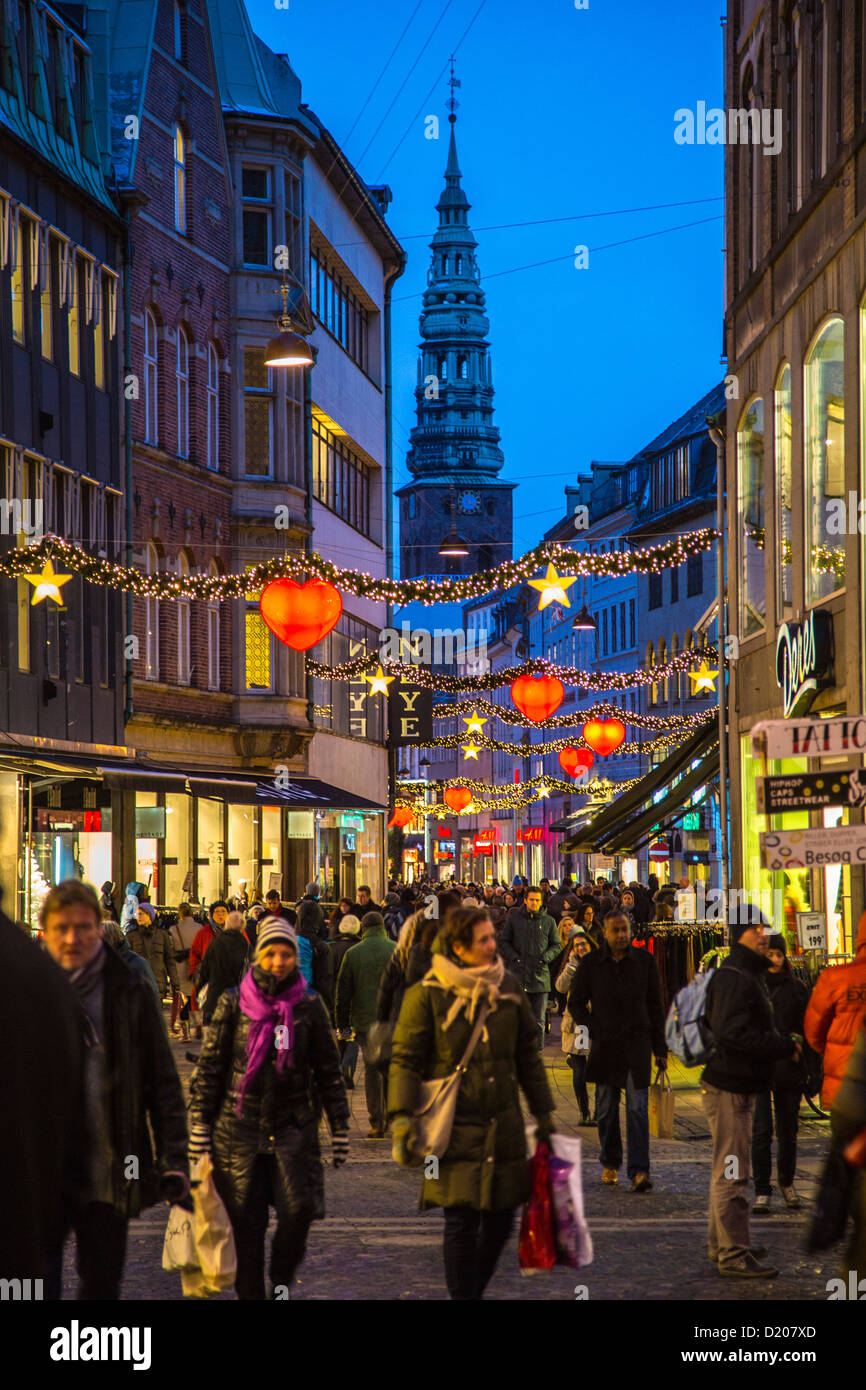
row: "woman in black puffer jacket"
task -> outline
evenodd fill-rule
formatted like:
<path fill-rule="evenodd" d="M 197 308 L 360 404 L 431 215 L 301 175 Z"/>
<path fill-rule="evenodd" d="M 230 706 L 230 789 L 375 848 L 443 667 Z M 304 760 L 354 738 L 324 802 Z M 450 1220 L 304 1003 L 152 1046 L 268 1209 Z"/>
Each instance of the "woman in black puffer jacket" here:
<path fill-rule="evenodd" d="M 277 1229 L 273 1241 L 270 1269 L 274 1297 L 285 1298 L 304 1253 L 310 1224 L 324 1215 L 324 1183 L 318 1136 L 319 1109 L 323 1104 L 332 1134 L 334 1165 L 338 1166 L 347 1159 L 349 1110 L 337 1051 L 324 1003 L 306 984 L 298 967 L 297 937 L 285 918 L 263 918 L 258 934 L 254 964 L 238 988 L 224 993 L 219 1002 L 195 1073 L 190 1119 L 190 1159 L 212 1150 L 215 1183 L 233 1225 L 237 1253 L 236 1291 L 240 1300 L 265 1299 L 264 1252 L 270 1205 L 277 1210 Z"/>

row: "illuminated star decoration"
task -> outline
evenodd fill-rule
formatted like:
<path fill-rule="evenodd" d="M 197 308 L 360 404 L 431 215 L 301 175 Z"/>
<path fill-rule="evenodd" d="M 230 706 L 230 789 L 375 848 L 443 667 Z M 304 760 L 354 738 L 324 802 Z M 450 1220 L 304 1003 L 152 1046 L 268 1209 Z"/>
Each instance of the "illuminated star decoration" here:
<path fill-rule="evenodd" d="M 716 694 L 715 679 L 719 674 L 718 670 L 710 670 L 707 661 L 703 660 L 697 671 L 688 673 L 693 685 L 692 695 L 696 695 L 703 690 Z"/>
<path fill-rule="evenodd" d="M 478 760 L 478 756 L 480 749 L 471 743 L 470 745 L 462 745 L 462 750 L 467 760 L 471 759 Z"/>
<path fill-rule="evenodd" d="M 529 580 L 529 586 L 538 590 L 541 594 L 538 611 L 542 610 L 550 603 L 554 601 L 560 602 L 566 607 L 570 607 L 570 602 L 566 592 L 568 588 L 576 582 L 576 576 L 559 575 L 552 563 L 548 563 L 547 571 L 543 579 L 537 579 Z"/>
<path fill-rule="evenodd" d="M 71 579 L 73 575 L 58 575 L 54 570 L 52 562 L 50 558 L 45 561 L 43 571 L 39 574 L 27 574 L 23 576 L 34 587 L 35 591 L 32 596 L 31 605 L 35 605 L 47 597 L 52 598 L 58 605 L 63 606 L 60 586 Z"/>
<path fill-rule="evenodd" d="M 543 783 L 537 787 L 538 799 L 550 798 L 550 789 Z"/>
<path fill-rule="evenodd" d="M 378 694 L 388 695 L 388 684 L 396 678 L 393 676 L 385 676 L 381 663 L 373 675 L 365 674 L 363 678 L 365 682 L 369 682 L 371 687 L 368 693 L 371 697 Z"/>
<path fill-rule="evenodd" d="M 467 735 L 475 733 L 482 734 L 484 725 L 489 721 L 486 719 L 482 719 L 474 708 L 471 718 L 468 719 L 464 717 L 462 721 L 467 725 Z"/>

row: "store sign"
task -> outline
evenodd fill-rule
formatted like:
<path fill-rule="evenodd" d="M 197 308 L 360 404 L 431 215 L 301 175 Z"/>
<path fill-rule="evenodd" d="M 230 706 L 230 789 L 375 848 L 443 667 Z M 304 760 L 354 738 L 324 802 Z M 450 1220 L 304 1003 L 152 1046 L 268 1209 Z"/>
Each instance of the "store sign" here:
<path fill-rule="evenodd" d="M 363 831 L 364 827 L 364 818 L 360 815 L 354 815 L 346 813 L 342 813 L 340 817 L 340 825 L 342 829 L 351 829 L 359 831 Z"/>
<path fill-rule="evenodd" d="M 812 829 L 766 832 L 759 834 L 762 867 L 769 870 L 808 869 L 838 864 L 847 865 L 866 865 L 866 824 Z"/>
<path fill-rule="evenodd" d="M 764 721 L 755 725 L 751 731 L 752 751 L 755 758 L 782 759 L 846 755 L 855 755 L 866 751 L 866 715 L 846 715 L 830 718 Z"/>
<path fill-rule="evenodd" d="M 682 825 L 683 830 L 688 831 L 698 830 L 700 827 L 700 814 L 697 810 L 685 814 L 683 818 Z"/>
<path fill-rule="evenodd" d="M 866 800 L 866 773 L 839 771 L 828 771 L 809 774 L 798 774 L 775 776 L 758 779 L 756 785 L 758 812 L 766 815 L 835 806 L 863 805 Z"/>
<path fill-rule="evenodd" d="M 99 832 L 102 828 L 102 812 L 98 810 L 85 811 L 81 810 L 64 811 L 56 809 L 36 808 L 36 830 L 42 832 Z"/>
<path fill-rule="evenodd" d="M 807 951 L 812 950 L 827 951 L 827 937 L 826 918 L 824 913 L 815 912 L 796 913 L 797 933 L 798 941 L 802 950 Z"/>
<path fill-rule="evenodd" d="M 389 742 L 391 747 L 403 747 L 410 746 L 429 747 L 434 736 L 432 708 L 433 702 L 433 691 L 409 683 L 398 676 L 390 685 L 388 698 Z"/>
<path fill-rule="evenodd" d="M 820 687 L 829 683 L 829 674 L 833 658 L 833 636 L 832 617 L 828 610 L 819 609 L 811 611 L 802 624 L 789 622 L 783 623 L 779 628 L 776 651 L 776 680 L 782 691 L 782 703 L 784 716 L 789 717 L 805 712 L 813 701 Z"/>
<path fill-rule="evenodd" d="M 494 826 L 475 833 L 475 841 L 476 847 L 482 844 L 493 844 L 498 840 L 499 828 Z"/>
<path fill-rule="evenodd" d="M 315 832 L 315 819 L 314 812 L 308 811 L 290 811 L 287 815 L 287 839 L 313 839 Z"/>
<path fill-rule="evenodd" d="M 539 843 L 543 841 L 544 831 L 544 827 L 527 827 L 523 829 L 521 839 L 527 843 Z"/>

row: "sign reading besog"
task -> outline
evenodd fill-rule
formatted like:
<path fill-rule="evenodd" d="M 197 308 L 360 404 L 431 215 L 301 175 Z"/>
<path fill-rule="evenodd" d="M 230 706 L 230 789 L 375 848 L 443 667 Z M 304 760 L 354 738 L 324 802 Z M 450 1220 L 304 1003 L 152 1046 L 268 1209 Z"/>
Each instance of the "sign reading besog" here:
<path fill-rule="evenodd" d="M 785 870 L 793 868 L 814 868 L 835 864 L 866 864 L 866 824 L 812 829 L 765 832 L 760 834 L 761 859 L 763 868 L 771 870 Z"/>
<path fill-rule="evenodd" d="M 866 715 L 851 715 L 824 719 L 793 718 L 789 720 L 764 721 L 756 724 L 751 731 L 753 757 L 764 757 L 768 759 L 785 759 L 834 755 L 857 755 L 866 751 Z"/>

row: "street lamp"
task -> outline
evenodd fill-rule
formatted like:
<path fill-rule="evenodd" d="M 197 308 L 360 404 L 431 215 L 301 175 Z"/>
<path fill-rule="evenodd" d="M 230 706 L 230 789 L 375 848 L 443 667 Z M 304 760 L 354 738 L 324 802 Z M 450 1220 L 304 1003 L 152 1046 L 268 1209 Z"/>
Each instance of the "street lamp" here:
<path fill-rule="evenodd" d="M 592 615 L 588 610 L 585 603 L 574 618 L 572 624 L 572 630 L 576 632 L 592 632 L 596 631 L 597 625 L 596 621 Z"/>
<path fill-rule="evenodd" d="M 470 553 L 468 543 L 457 533 L 455 516 L 456 510 L 454 489 L 452 484 L 450 491 L 450 505 L 451 523 L 449 531 L 440 544 L 438 552 L 440 558 L 444 559 L 453 557 L 466 558 Z"/>
<path fill-rule="evenodd" d="M 294 329 L 293 320 L 288 311 L 288 297 L 291 289 L 285 277 L 278 291 L 282 296 L 282 311 L 278 318 L 279 334 L 269 341 L 265 354 L 265 364 L 269 367 L 308 367 L 313 365 L 314 358 L 312 348 L 305 338 Z"/>

